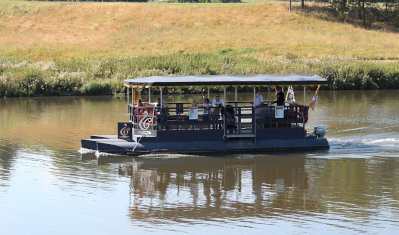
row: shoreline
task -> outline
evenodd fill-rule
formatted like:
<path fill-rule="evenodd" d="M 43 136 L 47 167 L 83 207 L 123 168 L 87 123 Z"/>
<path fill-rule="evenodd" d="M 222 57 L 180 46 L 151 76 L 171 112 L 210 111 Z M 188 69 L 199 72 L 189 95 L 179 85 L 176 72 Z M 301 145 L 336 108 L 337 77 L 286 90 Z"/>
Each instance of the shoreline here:
<path fill-rule="evenodd" d="M 89 95 L 106 95 L 126 93 L 126 88 L 123 84 L 124 80 L 134 78 L 155 76 L 184 75 L 220 75 L 227 74 L 232 75 L 255 74 L 316 74 L 328 80 L 329 86 L 321 89 L 336 90 L 368 90 L 399 89 L 399 61 L 393 62 L 378 62 L 349 57 L 331 57 L 307 59 L 285 59 L 281 58 L 269 59 L 261 59 L 244 54 L 213 52 L 206 53 L 188 53 L 157 56 L 147 56 L 127 58 L 113 58 L 96 60 L 86 59 L 66 61 L 44 62 L 29 62 L 25 60 L 0 57 L 0 97 L 13 97 Z M 165 89 L 167 93 L 175 94 L 192 93 L 202 93 L 204 88 L 198 87 L 174 87 Z M 239 87 L 237 92 L 245 92 L 251 89 L 247 87 Z M 221 92 L 222 88 L 218 87 L 211 87 L 211 92 Z M 139 94 L 147 94 L 147 89 L 138 89 Z M 158 88 L 153 90 L 158 93 Z"/>

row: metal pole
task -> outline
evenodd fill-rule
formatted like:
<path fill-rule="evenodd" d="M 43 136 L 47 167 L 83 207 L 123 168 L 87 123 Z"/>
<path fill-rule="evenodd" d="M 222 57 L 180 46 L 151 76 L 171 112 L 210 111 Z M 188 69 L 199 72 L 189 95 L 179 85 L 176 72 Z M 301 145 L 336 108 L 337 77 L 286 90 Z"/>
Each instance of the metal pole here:
<path fill-rule="evenodd" d="M 291 12 L 291 0 L 289 2 L 289 12 Z"/>
<path fill-rule="evenodd" d="M 254 96 L 253 103 L 253 107 L 255 107 L 256 96 L 256 92 L 255 89 L 256 91 L 256 86 L 254 86 L 254 91 L 253 89 Z"/>
<path fill-rule="evenodd" d="M 306 103 L 305 94 L 306 96 L 305 89 L 305 85 L 304 87 L 304 95 L 303 93 L 304 99 L 304 107 L 302 116 L 303 118 L 303 127 L 305 131 L 305 115 Z"/>
<path fill-rule="evenodd" d="M 151 103 L 151 87 L 149 87 L 148 90 L 148 95 L 149 103 Z"/>
<path fill-rule="evenodd" d="M 162 88 L 160 88 L 160 107 L 162 110 L 162 100 L 163 102 L 162 93 Z"/>
<path fill-rule="evenodd" d="M 162 107 L 163 101 L 162 92 L 162 88 L 160 88 L 160 116 L 163 112 L 163 105 Z M 158 129 L 162 130 L 162 125 L 161 128 L 158 126 L 158 122 L 157 125 Z M 155 113 L 154 114 L 155 116 Z"/>
<path fill-rule="evenodd" d="M 226 87 L 224 85 L 224 100 L 226 106 Z"/>
<path fill-rule="evenodd" d="M 129 101 L 130 103 L 129 98 L 129 87 L 127 87 L 127 99 L 128 109 L 128 113 L 129 111 Z"/>
<path fill-rule="evenodd" d="M 210 89 L 208 85 L 207 89 L 208 87 L 208 97 L 207 97 L 209 100 L 210 96 Z"/>
<path fill-rule="evenodd" d="M 238 88 L 237 90 L 237 85 L 235 88 L 235 103 L 236 101 L 235 106 L 237 109 L 237 103 L 238 99 L 237 92 Z"/>
<path fill-rule="evenodd" d="M 238 100 L 237 92 L 238 90 L 237 85 L 235 88 L 235 102 L 239 101 Z"/>

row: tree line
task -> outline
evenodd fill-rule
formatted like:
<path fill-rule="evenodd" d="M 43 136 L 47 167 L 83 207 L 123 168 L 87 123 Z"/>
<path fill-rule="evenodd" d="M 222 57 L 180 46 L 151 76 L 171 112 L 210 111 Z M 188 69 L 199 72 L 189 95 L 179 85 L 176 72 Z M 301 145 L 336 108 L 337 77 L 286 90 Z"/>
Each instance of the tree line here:
<path fill-rule="evenodd" d="M 329 9 L 334 12 L 338 14 L 345 19 L 352 19 L 361 20 L 364 26 L 371 26 L 371 24 L 378 22 L 387 24 L 395 27 L 399 27 L 399 0 L 338 0 L 314 0 L 317 2 L 325 3 L 329 4 Z"/>

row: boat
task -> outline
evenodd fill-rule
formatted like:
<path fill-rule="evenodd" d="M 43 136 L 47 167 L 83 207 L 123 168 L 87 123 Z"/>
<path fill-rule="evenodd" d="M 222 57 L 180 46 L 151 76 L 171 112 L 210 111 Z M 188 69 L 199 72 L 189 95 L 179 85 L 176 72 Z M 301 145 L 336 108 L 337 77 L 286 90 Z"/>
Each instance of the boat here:
<path fill-rule="evenodd" d="M 308 132 L 306 128 L 309 108 L 305 103 L 305 93 L 304 97 L 304 103 L 300 104 L 286 100 L 283 105 L 275 106 L 272 101 L 265 101 L 263 105 L 255 107 L 255 103 L 237 102 L 237 86 L 253 87 L 255 102 L 256 96 L 256 87 L 265 86 L 277 86 L 284 87 L 301 86 L 305 92 L 305 86 L 318 86 L 327 85 L 326 79 L 314 74 L 262 74 L 258 75 L 207 75 L 185 76 L 155 76 L 124 80 L 124 84 L 127 88 L 127 97 L 129 121 L 118 123 L 117 135 L 93 135 L 88 139 L 81 139 L 81 149 L 103 153 L 138 155 L 153 153 L 184 153 L 217 152 L 238 152 L 329 149 L 329 144 L 325 136 L 326 130 L 323 125 L 314 127 L 314 131 Z M 163 104 L 162 91 L 167 87 L 186 87 L 195 86 L 208 87 L 208 98 L 210 87 L 223 87 L 224 100 L 226 104 L 224 108 L 203 108 L 199 107 L 189 108 L 187 103 L 169 103 L 168 107 L 151 103 L 151 88 L 157 87 L 160 91 L 160 103 Z M 135 106 L 136 92 L 138 88 L 143 89 L 148 88 L 149 100 L 147 106 Z M 235 87 L 235 101 L 226 101 L 226 87 Z"/>

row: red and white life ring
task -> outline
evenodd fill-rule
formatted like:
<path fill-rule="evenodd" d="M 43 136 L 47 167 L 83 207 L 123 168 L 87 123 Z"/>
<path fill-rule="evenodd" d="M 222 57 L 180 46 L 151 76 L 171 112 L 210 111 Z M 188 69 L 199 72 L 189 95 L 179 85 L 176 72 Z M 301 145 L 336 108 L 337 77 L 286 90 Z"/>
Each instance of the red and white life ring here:
<path fill-rule="evenodd" d="M 300 107 L 299 110 L 299 112 L 304 113 L 304 107 Z M 308 115 L 306 115 L 304 122 L 307 123 L 308 121 Z M 299 115 L 299 118 L 302 118 L 303 116 L 304 115 Z"/>

